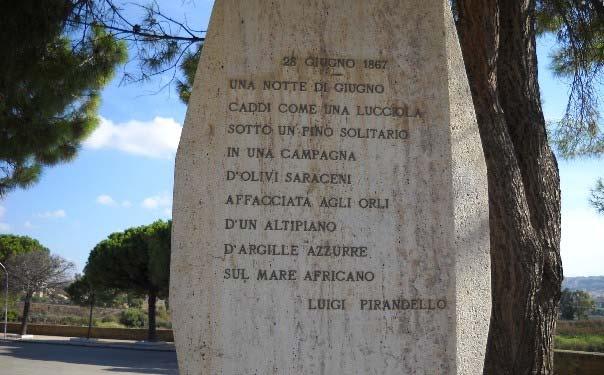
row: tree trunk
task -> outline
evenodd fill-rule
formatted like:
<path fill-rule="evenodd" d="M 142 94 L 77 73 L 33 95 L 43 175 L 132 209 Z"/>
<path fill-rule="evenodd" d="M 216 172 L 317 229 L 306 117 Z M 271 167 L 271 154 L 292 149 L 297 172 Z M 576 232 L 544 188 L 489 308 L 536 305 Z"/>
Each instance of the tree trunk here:
<path fill-rule="evenodd" d="M 553 374 L 553 336 L 556 323 L 562 273 L 560 254 L 560 185 L 556 160 L 548 145 L 540 98 L 535 43 L 534 0 L 457 0 L 458 30 L 471 88 L 487 164 L 489 185 L 493 305 L 484 374 L 490 375 Z"/>
<path fill-rule="evenodd" d="M 27 333 L 28 318 L 30 309 L 30 305 L 32 297 L 32 293 L 31 292 L 27 292 L 25 298 L 22 316 L 20 334 L 22 335 L 26 335 Z"/>
<path fill-rule="evenodd" d="M 148 297 L 148 340 L 153 342 L 157 341 L 156 332 L 156 308 L 157 292 L 154 290 L 150 290 Z"/>
<path fill-rule="evenodd" d="M 87 339 L 89 339 L 91 338 L 91 334 L 92 320 L 93 316 L 94 300 L 92 300 L 90 304 L 89 317 L 88 327 L 87 334 Z"/>

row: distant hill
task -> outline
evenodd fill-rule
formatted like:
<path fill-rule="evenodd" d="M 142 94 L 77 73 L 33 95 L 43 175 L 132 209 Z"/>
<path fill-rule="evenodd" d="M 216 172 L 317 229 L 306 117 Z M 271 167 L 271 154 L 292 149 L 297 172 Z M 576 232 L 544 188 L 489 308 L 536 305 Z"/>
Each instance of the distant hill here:
<path fill-rule="evenodd" d="M 604 276 L 593 276 L 589 277 L 568 277 L 563 280 L 562 287 L 563 289 L 566 288 L 573 290 L 580 290 L 588 292 L 594 296 L 604 296 Z"/>

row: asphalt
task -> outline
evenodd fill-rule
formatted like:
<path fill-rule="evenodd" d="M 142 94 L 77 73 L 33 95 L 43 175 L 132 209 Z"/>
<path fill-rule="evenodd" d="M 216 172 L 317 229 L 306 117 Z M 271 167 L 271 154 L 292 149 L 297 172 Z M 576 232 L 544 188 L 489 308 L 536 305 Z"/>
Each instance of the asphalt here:
<path fill-rule="evenodd" d="M 88 374 L 92 375 L 103 374 L 119 375 L 124 374 L 178 374 L 176 355 L 171 344 L 152 344 L 111 340 L 104 340 L 88 342 L 80 340 L 71 340 L 67 338 L 58 338 L 37 336 L 32 339 L 22 340 L 13 338 L 6 340 L 0 340 L 0 375 L 77 375 Z"/>

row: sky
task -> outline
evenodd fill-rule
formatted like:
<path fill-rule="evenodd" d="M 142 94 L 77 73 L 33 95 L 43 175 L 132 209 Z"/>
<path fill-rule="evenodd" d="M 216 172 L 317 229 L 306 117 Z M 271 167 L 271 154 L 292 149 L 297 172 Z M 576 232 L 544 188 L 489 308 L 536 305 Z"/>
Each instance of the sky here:
<path fill-rule="evenodd" d="M 161 89 L 167 81 L 166 77 L 144 84 L 119 85 L 124 71 L 120 71 L 103 92 L 100 110 L 101 122 L 99 127 L 85 143 L 77 159 L 70 163 L 46 169 L 39 183 L 29 189 L 13 191 L 0 202 L 0 232 L 31 236 L 56 253 L 75 263 L 80 272 L 84 267 L 90 251 L 111 233 L 135 226 L 148 224 L 158 219 L 169 219 L 171 215 L 174 159 L 187 107 L 179 101 L 174 85 Z M 571 161 L 559 160 L 562 194 L 562 238 L 561 249 L 565 276 L 604 276 L 604 215 L 599 215 L 588 203 L 590 191 L 598 177 L 604 177 L 603 159 L 580 159 Z M 569 86 L 552 75 L 548 60 L 554 44 L 553 38 L 541 38 L 538 43 L 539 75 L 546 120 L 560 119 L 565 109 Z M 159 1 L 160 8 L 175 19 L 186 19 L 194 28 L 206 30 L 213 1 L 207 0 L 183 1 Z M 133 64 L 124 69 L 136 69 Z"/>

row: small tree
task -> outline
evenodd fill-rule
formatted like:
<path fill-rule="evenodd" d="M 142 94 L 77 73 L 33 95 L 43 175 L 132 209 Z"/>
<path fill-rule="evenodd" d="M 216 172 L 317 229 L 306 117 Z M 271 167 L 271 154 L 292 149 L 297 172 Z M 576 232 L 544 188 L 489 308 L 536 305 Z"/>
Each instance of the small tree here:
<path fill-rule="evenodd" d="M 48 251 L 32 251 L 11 256 L 6 263 L 6 267 L 9 273 L 12 287 L 14 291 L 24 293 L 24 304 L 21 325 L 21 335 L 27 334 L 27 322 L 29 314 L 31 300 L 34 294 L 43 290 L 52 291 L 55 289 L 63 287 L 67 282 L 74 267 L 74 264 L 57 255 L 50 255 Z"/>
<path fill-rule="evenodd" d="M 593 191 L 592 189 L 590 202 L 595 209 L 601 214 L 604 214 L 604 180 L 599 179 Z"/>
<path fill-rule="evenodd" d="M 586 292 L 577 290 L 576 291 L 572 291 L 566 287 L 562 292 L 560 307 L 561 318 L 565 320 L 584 320 L 588 318 L 588 312 L 594 308 L 595 304 L 590 295 Z"/>
<path fill-rule="evenodd" d="M 560 312 L 562 320 L 574 320 L 574 309 L 572 301 L 572 292 L 566 287 L 562 292 L 561 296 L 560 305 Z"/>
<path fill-rule="evenodd" d="M 110 306 L 113 302 L 116 296 L 116 291 L 93 285 L 87 277 L 83 276 L 84 277 L 78 277 L 65 289 L 71 301 L 77 305 L 89 307 L 89 320 L 88 325 L 87 338 L 90 340 L 93 317 L 93 310 L 95 306 Z"/>
<path fill-rule="evenodd" d="M 95 285 L 148 295 L 148 338 L 151 342 L 156 340 L 156 329 L 155 325 L 156 305 L 157 298 L 167 296 L 169 281 L 170 247 L 171 222 L 166 222 L 159 220 L 150 225 L 127 229 L 126 231 L 111 234 L 108 238 L 97 245 L 90 254 L 85 270 L 85 274 Z"/>

